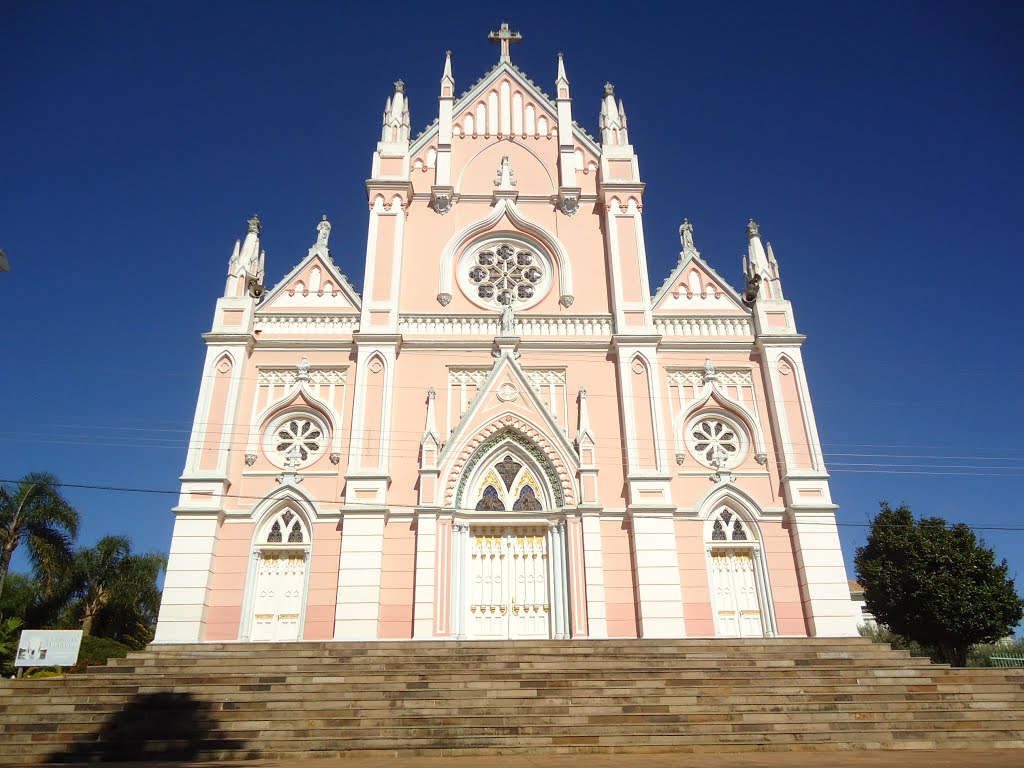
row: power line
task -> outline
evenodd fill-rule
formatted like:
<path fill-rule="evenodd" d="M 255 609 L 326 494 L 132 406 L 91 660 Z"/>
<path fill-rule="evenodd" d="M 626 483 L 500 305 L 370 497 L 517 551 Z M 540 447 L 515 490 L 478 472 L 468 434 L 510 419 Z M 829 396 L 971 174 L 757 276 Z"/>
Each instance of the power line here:
<path fill-rule="evenodd" d="M 126 486 L 116 486 L 57 482 L 52 484 L 57 487 L 106 492 L 180 496 L 181 491 L 177 490 L 137 488 Z M 1024 525 L 1002 525 L 989 523 L 965 524 L 973 530 L 1000 531 L 1024 531 Z M 268 497 L 238 494 L 219 494 L 218 498 L 230 498 L 240 500 L 264 501 Z M 835 521 L 835 525 L 842 527 L 871 528 L 873 523 L 852 523 Z M 374 503 L 346 502 L 341 506 L 350 507 L 367 507 L 379 509 L 381 505 Z M 443 511 L 450 512 L 475 512 L 475 509 L 462 507 L 445 507 Z M 800 525 L 832 525 L 831 522 L 816 523 L 812 521 L 804 521 Z M 0 483 L 16 484 L 20 481 L 7 479 L 0 479 Z M 898 524 L 880 524 L 889 527 L 911 527 Z M 408 508 L 409 504 L 401 507 Z"/>

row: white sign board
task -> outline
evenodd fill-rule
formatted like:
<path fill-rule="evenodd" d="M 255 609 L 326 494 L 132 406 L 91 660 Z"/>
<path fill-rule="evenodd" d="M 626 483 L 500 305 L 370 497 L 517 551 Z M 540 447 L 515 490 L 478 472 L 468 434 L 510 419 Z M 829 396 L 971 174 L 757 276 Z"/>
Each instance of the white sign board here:
<path fill-rule="evenodd" d="M 15 667 L 43 666 L 73 666 L 77 661 L 83 634 L 81 630 L 24 630 L 21 634 L 15 662 Z"/>

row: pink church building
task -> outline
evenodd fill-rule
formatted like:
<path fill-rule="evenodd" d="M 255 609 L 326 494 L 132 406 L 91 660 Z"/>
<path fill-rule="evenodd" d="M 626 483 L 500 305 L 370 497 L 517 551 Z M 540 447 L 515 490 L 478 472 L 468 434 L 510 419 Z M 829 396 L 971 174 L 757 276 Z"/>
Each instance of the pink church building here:
<path fill-rule="evenodd" d="M 330 224 L 324 216 L 309 254 L 268 290 L 257 217 L 230 256 L 224 295 L 217 301 L 178 505 L 155 642 L 303 640 L 755 637 L 856 635 L 835 515 L 791 304 L 783 295 L 778 262 L 753 221 L 748 224 L 743 286 L 732 288 L 702 257 L 684 220 L 678 265 L 657 290 L 651 291 L 643 219 L 644 184 L 622 102 L 606 84 L 594 137 L 575 121 L 566 68 L 559 54 L 552 99 L 511 62 L 510 47 L 520 36 L 501 25 L 498 64 L 459 97 L 448 54 L 441 76 L 436 120 L 416 138 L 410 135 L 410 103 L 400 80 L 388 101 L 367 187 L 369 207 L 364 286 L 358 294 L 329 252 Z"/>

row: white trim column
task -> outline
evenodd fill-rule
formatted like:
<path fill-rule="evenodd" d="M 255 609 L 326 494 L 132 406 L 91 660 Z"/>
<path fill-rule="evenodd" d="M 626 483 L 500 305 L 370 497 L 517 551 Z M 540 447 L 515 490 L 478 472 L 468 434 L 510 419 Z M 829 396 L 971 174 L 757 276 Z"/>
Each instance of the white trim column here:
<path fill-rule="evenodd" d="M 630 515 L 635 563 L 635 579 L 637 586 L 640 621 L 640 637 L 645 638 L 680 638 L 686 636 L 674 518 L 671 513 L 651 512 L 634 512 Z"/>
<path fill-rule="evenodd" d="M 583 510 L 581 514 L 583 534 L 583 547 L 586 597 L 589 637 L 593 639 L 604 639 L 608 638 L 607 617 L 600 515 L 598 510 Z"/>
<path fill-rule="evenodd" d="M 220 527 L 220 512 L 202 514 L 176 513 L 154 643 L 184 643 L 201 641 L 206 621 L 206 610 L 210 600 L 209 584 Z"/>
<path fill-rule="evenodd" d="M 417 512 L 416 525 L 414 607 L 413 639 L 434 639 L 434 628 L 435 578 L 437 555 L 437 536 L 438 528 L 436 512 Z"/>
<path fill-rule="evenodd" d="M 369 513 L 343 512 L 342 534 L 334 640 L 373 640 L 378 638 L 385 513 L 376 511 Z"/>
<path fill-rule="evenodd" d="M 452 527 L 453 534 L 452 559 L 452 638 L 462 640 L 466 639 L 465 628 L 466 600 L 466 563 L 469 526 L 464 523 L 455 523 Z"/>

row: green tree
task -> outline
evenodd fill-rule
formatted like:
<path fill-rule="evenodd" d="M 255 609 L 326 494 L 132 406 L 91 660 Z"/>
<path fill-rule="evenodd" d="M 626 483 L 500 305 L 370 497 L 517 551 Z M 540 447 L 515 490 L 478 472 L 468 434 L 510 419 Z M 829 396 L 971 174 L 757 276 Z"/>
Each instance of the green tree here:
<path fill-rule="evenodd" d="M 124 536 L 105 536 L 92 547 L 80 549 L 75 553 L 69 575 L 68 589 L 71 612 L 80 623 L 84 635 L 96 634 L 128 642 L 132 645 L 145 644 L 159 608 L 160 594 L 157 581 L 166 564 L 165 557 L 157 554 L 132 554 L 130 539 Z"/>
<path fill-rule="evenodd" d="M 880 623 L 907 639 L 935 648 L 939 660 L 964 667 L 970 646 L 977 643 L 990 643 L 1008 635 L 1024 616 L 1024 602 L 1016 592 L 1005 559 L 997 564 L 993 551 L 977 540 L 972 530 L 964 524 L 948 525 L 944 519 L 935 517 L 917 520 L 905 505 L 893 510 L 887 502 L 882 502 L 880 513 L 873 519 L 866 545 L 857 549 L 855 560 L 857 577 L 863 586 L 866 605 Z"/>
<path fill-rule="evenodd" d="M 0 484 L 0 596 L 3 595 L 4 584 L 13 554 L 20 544 L 24 544 L 30 562 L 42 588 L 48 590 L 58 581 L 71 556 L 71 547 L 78 532 L 79 514 L 59 491 L 59 483 L 51 473 L 35 472 L 28 474 L 16 484 Z"/>

